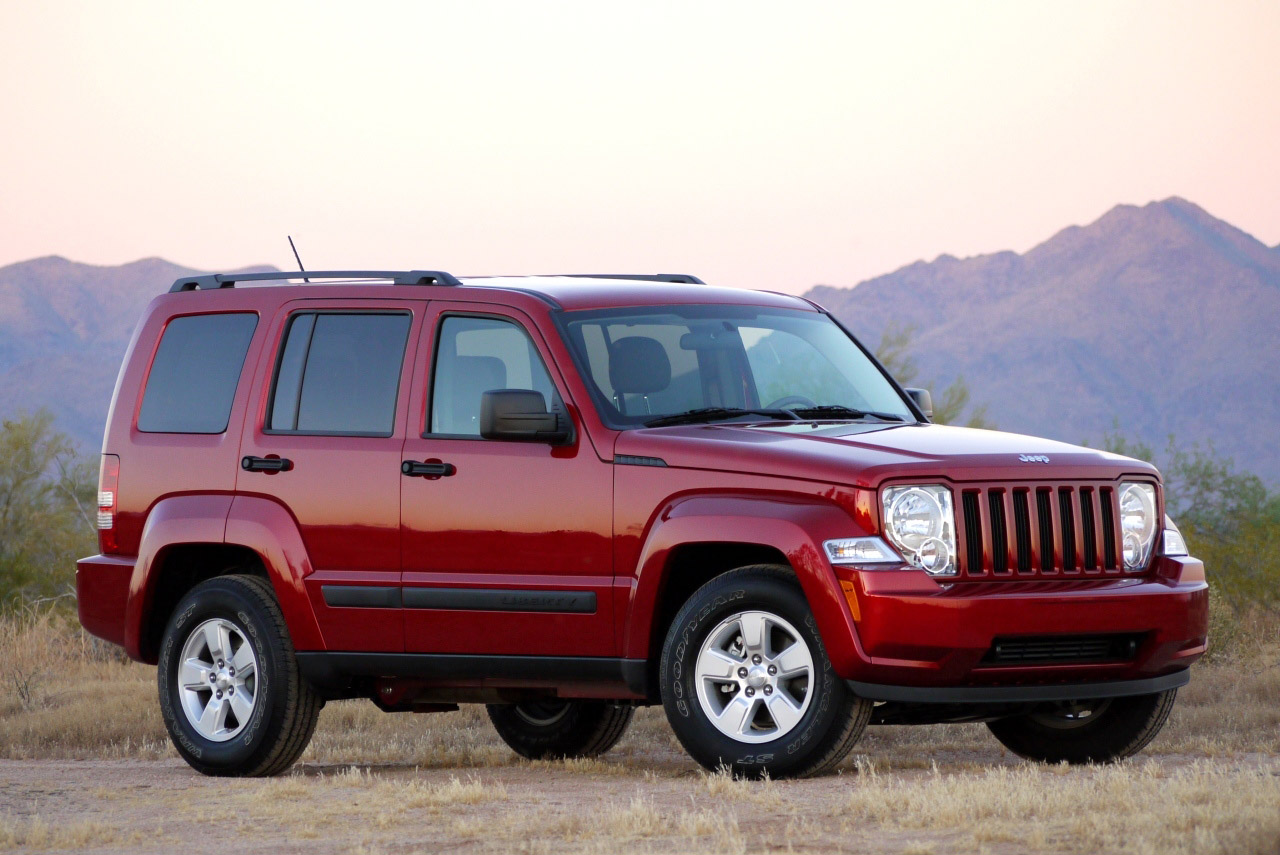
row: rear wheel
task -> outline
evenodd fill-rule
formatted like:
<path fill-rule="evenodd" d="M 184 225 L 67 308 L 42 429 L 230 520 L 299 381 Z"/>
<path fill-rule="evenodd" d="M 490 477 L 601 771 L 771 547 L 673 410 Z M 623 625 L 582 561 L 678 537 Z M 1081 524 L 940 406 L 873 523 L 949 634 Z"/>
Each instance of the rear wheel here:
<path fill-rule="evenodd" d="M 806 599 L 788 568 L 762 565 L 740 569 L 716 578 L 695 593 L 676 616 L 665 642 L 660 668 L 663 703 L 672 728 L 689 754 L 707 769 L 727 768 L 743 776 L 801 777 L 827 772 L 846 756 L 867 726 L 873 704 L 855 697 L 831 667 Z"/>
<path fill-rule="evenodd" d="M 1024 758 L 1053 763 L 1066 761 L 1073 764 L 1114 762 L 1133 756 L 1149 744 L 1162 729 L 1172 709 L 1176 696 L 1175 689 L 1152 695 L 1068 702 L 1037 712 L 987 723 L 988 728 L 999 741 L 1016 754 Z"/>
<path fill-rule="evenodd" d="M 214 578 L 194 587 L 178 605 L 163 635 L 157 671 L 161 711 L 172 742 L 185 761 L 203 774 L 218 776 L 269 776 L 286 770 L 307 747 L 323 703 L 299 673 L 285 622 L 269 583 L 257 577 L 232 575 Z"/>
<path fill-rule="evenodd" d="M 596 701 L 552 700 L 545 701 L 487 705 L 488 714 L 500 737 L 519 755 L 532 759 L 554 759 L 598 756 L 613 747 L 626 731 L 634 713 L 634 707 Z"/>

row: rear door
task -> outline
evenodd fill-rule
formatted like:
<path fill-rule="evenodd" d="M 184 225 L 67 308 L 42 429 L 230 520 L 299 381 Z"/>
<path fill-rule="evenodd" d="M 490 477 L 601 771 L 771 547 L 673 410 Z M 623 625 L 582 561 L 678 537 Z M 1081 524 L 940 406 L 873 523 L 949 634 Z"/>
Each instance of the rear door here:
<path fill-rule="evenodd" d="M 275 342 L 275 358 L 268 370 L 260 371 L 253 399 L 258 405 L 255 421 L 244 432 L 237 492 L 267 496 L 284 505 L 296 519 L 313 571 L 304 582 L 328 650 L 403 651 L 403 623 L 400 610 L 400 460 L 404 440 L 412 356 L 426 302 L 411 300 L 305 300 L 286 304 L 274 320 L 270 340 Z"/>
<path fill-rule="evenodd" d="M 582 656 L 615 656 L 612 589 L 612 467 L 598 458 L 578 424 L 574 443 L 559 447 L 537 442 L 486 440 L 479 435 L 480 396 L 491 389 L 531 389 L 541 393 L 549 406 L 564 412 L 565 390 L 535 326 L 521 313 L 498 305 L 432 303 L 418 358 L 413 423 L 405 446 L 404 461 L 439 464 L 448 475 L 402 477 L 403 565 L 406 647 L 408 652 Z"/>

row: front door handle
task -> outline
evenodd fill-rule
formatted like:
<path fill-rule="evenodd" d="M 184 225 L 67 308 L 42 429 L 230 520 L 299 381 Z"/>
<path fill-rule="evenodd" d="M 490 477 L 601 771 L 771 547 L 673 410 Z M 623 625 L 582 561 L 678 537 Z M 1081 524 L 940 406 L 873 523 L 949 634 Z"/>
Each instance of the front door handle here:
<path fill-rule="evenodd" d="M 456 472 L 456 468 L 453 464 L 440 462 L 422 462 L 407 460 L 402 463 L 401 470 L 404 475 L 412 477 L 442 477 L 453 476 Z"/>
<path fill-rule="evenodd" d="M 283 458 L 268 458 L 252 456 L 244 456 L 241 461 L 241 468 L 247 471 L 272 472 L 284 472 L 292 469 L 293 465 L 291 460 Z"/>

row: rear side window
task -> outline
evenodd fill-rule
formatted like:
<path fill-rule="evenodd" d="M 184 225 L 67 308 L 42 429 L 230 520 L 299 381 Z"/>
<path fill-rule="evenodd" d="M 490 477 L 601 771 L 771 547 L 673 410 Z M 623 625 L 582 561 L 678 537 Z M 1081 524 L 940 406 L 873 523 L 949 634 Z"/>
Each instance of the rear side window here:
<path fill-rule="evenodd" d="M 138 429 L 143 432 L 197 434 L 219 434 L 226 431 L 233 401 L 249 345 L 257 324 L 257 315 L 250 313 L 224 313 L 173 318 L 166 326 L 150 370 L 138 419 Z"/>
<path fill-rule="evenodd" d="M 312 434 L 389 436 L 393 433 L 395 409 L 411 317 L 405 313 L 350 313 L 324 312 L 296 314 L 291 318 L 279 360 L 267 424 L 269 431 Z"/>

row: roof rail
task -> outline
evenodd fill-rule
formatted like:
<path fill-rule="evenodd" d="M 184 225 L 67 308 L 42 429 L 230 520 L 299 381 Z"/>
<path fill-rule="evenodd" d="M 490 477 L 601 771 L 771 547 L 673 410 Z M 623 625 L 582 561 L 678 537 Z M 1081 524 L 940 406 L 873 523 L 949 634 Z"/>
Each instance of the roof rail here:
<path fill-rule="evenodd" d="M 687 274 L 560 274 L 569 278 L 592 278 L 605 279 L 650 281 L 687 284 L 707 284 L 697 276 Z"/>
<path fill-rule="evenodd" d="M 285 271 L 266 273 L 209 274 L 178 278 L 170 289 L 170 293 L 174 293 L 198 290 L 211 290 L 234 287 L 237 282 L 262 281 L 273 281 L 304 278 L 308 280 L 323 279 L 389 279 L 396 285 L 424 285 L 461 286 L 462 282 L 451 274 L 441 271 L 418 270 L 410 271 L 350 271 Z"/>

